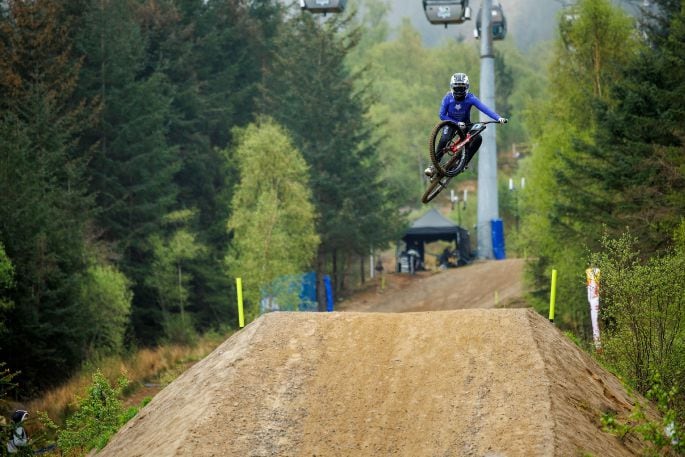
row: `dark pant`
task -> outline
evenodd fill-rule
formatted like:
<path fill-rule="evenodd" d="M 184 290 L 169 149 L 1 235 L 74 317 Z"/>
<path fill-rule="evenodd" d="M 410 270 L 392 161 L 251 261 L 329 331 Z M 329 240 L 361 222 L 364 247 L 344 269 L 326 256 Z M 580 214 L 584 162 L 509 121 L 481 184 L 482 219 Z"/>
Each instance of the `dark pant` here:
<path fill-rule="evenodd" d="M 438 146 L 438 161 L 444 153 L 443 149 L 450 139 L 455 135 L 457 127 L 453 127 L 449 125 L 442 128 L 442 135 L 439 141 Z M 476 138 L 470 141 L 466 148 L 466 163 L 467 165 L 478 150 L 482 142 L 482 138 L 479 134 Z"/>

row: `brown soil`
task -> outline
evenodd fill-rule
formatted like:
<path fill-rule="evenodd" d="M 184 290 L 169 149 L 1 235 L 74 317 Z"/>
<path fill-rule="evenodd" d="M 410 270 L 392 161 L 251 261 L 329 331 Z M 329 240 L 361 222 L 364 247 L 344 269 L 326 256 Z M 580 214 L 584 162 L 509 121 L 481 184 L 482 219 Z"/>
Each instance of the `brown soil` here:
<path fill-rule="evenodd" d="M 459 309 L 447 311 L 398 312 L 434 309 L 493 307 L 495 289 L 501 303 L 518 303 L 521 298 L 521 261 L 483 262 L 464 268 L 414 276 L 388 275 L 387 289 L 344 302 L 345 313 L 270 313 L 254 321 L 160 392 L 140 413 L 121 430 L 98 456 L 326 456 L 468 456 L 491 457 L 538 456 L 638 456 L 639 443 L 629 440 L 624 443 L 600 430 L 599 417 L 605 410 L 626 414 L 632 402 L 617 380 L 567 339 L 551 323 L 530 309 Z"/>
<path fill-rule="evenodd" d="M 337 304 L 336 309 L 343 311 L 405 312 L 475 308 L 514 307 L 527 306 L 523 300 L 522 277 L 525 262 L 521 259 L 508 259 L 503 261 L 489 262 L 480 261 L 465 267 L 444 270 L 435 272 L 423 271 L 414 275 L 395 273 L 385 274 L 385 287 L 381 289 L 381 281 L 379 277 L 374 278 L 372 286 L 362 293 L 355 294 L 352 298 Z"/>

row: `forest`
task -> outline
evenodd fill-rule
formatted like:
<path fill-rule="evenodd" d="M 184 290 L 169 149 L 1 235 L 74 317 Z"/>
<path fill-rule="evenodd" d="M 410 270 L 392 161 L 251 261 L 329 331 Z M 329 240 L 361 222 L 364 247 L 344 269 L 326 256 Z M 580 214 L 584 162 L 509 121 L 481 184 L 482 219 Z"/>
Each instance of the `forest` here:
<path fill-rule="evenodd" d="M 0 4 L 0 136 L 3 150 L 0 183 L 1 358 L 19 377 L 25 394 L 62 381 L 89 358 L 166 341 L 190 343 L 199 332 L 235 325 L 234 282 L 237 273 L 245 277 L 247 306 L 254 315 L 260 287 L 276 277 L 317 268 L 321 271 L 387 242 L 401 224 L 392 195 L 383 180 L 368 115 L 370 94 L 355 84 L 355 75 L 344 59 L 360 38 L 360 28 L 343 18 L 323 22 L 273 1 L 83 1 L 11 1 Z"/>
<path fill-rule="evenodd" d="M 336 294 L 347 290 L 363 256 L 390 247 L 419 206 L 427 161 L 426 143 L 451 74 L 463 70 L 470 75 L 473 93 L 478 93 L 479 61 L 478 43 L 459 37 L 429 48 L 407 19 L 393 30 L 386 19 L 391 4 L 383 0 L 350 1 L 345 15 L 315 16 L 276 0 L 8 0 L 0 3 L 0 360 L 13 373 L 27 398 L 65 380 L 89 360 L 167 342 L 190 344 L 203 332 L 237 327 L 234 278 L 243 276 L 248 317 L 257 317 L 261 291 L 279 277 L 311 271 L 332 276 Z M 591 340 L 583 273 L 590 264 L 602 267 L 607 362 L 644 392 L 657 372 L 666 386 L 685 385 L 685 310 L 685 154 L 683 149 L 685 82 L 685 11 L 679 0 L 654 0 L 635 17 L 608 0 L 581 0 L 559 14 L 556 38 L 521 51 L 510 40 L 496 43 L 497 110 L 512 121 L 498 132 L 498 150 L 507 155 L 515 144 L 528 147 L 525 156 L 500 174 L 500 210 L 507 226 L 509 253 L 529 257 L 530 303 L 544 313 L 552 268 L 559 271 L 560 326 L 585 341 Z M 527 184 L 514 201 L 505 181 L 524 177 Z"/>
<path fill-rule="evenodd" d="M 685 88 L 685 56 L 683 47 L 685 11 L 679 1 L 659 1 L 635 20 L 609 2 L 578 2 L 572 14 L 560 19 L 559 37 L 551 53 L 545 101 L 538 105 L 539 122 L 527 124 L 535 150 L 521 167 L 530 184 L 521 195 L 521 237 L 518 241 L 537 257 L 529 271 L 538 305 L 543 308 L 552 267 L 568 280 L 559 282 L 559 293 L 566 305 L 561 317 L 562 325 L 587 340 L 589 336 L 588 313 L 583 283 L 587 266 L 600 267 L 603 276 L 601 290 L 603 320 L 608 336 L 604 349 L 606 360 L 644 393 L 656 373 L 667 386 L 683 386 L 683 332 L 685 296 L 685 237 L 685 155 L 683 147 L 682 95 Z"/>

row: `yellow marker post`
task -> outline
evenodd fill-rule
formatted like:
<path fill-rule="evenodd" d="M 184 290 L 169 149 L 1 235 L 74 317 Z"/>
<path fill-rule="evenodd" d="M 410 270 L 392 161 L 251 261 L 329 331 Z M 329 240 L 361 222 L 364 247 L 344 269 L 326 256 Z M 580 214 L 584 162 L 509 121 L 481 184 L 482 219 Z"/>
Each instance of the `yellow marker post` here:
<path fill-rule="evenodd" d="M 244 327 L 244 312 L 243 305 L 242 286 L 242 282 L 241 278 L 236 278 L 236 285 L 237 293 L 238 307 L 239 327 L 242 328 Z"/>
<path fill-rule="evenodd" d="M 499 306 L 498 305 L 499 299 L 498 291 L 496 289 L 494 293 L 494 297 L 495 307 Z"/>
<path fill-rule="evenodd" d="M 550 301 L 549 318 L 550 322 L 554 322 L 556 292 L 557 274 L 557 270 L 553 268 L 552 273 L 551 288 L 550 297 Z"/>

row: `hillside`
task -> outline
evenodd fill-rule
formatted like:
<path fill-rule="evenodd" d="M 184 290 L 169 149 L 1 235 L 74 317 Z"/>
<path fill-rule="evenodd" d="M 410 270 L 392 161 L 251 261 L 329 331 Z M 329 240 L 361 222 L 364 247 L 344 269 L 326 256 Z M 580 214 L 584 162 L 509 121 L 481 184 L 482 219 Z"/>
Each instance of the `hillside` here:
<path fill-rule="evenodd" d="M 599 417 L 603 411 L 628 412 L 632 402 L 618 381 L 573 344 L 545 319 L 529 309 L 467 309 L 463 310 L 397 313 L 353 312 L 319 313 L 275 313 L 264 315 L 240 331 L 162 391 L 97 455 L 108 456 L 483 456 L 491 457 L 592 455 L 597 456 L 637 456 L 638 442 L 623 443 L 599 430 Z M 414 279 L 421 283 L 448 274 L 466 273 L 479 265 Z M 394 295 L 388 290 L 385 298 L 391 301 L 407 293 L 400 288 Z M 486 284 L 488 268 L 478 272 Z M 451 283 L 440 281 L 446 291 Z M 496 270 L 501 264 L 488 262 Z"/>

